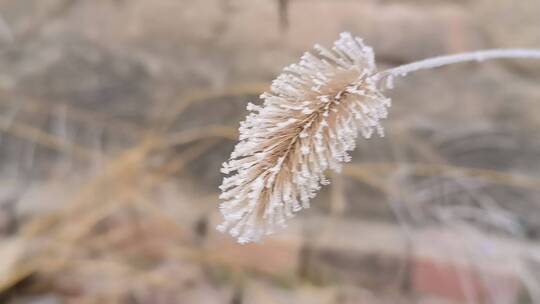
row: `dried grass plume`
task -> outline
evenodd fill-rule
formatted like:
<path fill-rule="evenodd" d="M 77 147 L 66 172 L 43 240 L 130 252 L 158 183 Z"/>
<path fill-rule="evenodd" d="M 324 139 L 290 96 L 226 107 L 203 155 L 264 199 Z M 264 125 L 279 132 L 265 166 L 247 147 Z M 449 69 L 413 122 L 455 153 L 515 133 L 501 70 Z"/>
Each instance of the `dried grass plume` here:
<path fill-rule="evenodd" d="M 294 213 L 310 206 L 310 202 L 322 185 L 329 184 L 324 174 L 327 169 L 340 171 L 342 163 L 350 161 L 348 152 L 354 149 L 358 133 L 368 138 L 375 132 L 382 136 L 384 132 L 379 120 L 386 118 L 390 101 L 377 88 L 376 69 L 373 50 L 357 38 L 348 33 L 343 33 L 330 50 L 316 44 L 313 53 L 305 52 L 299 63 L 288 66 L 272 83 L 271 91 L 260 95 L 264 102 L 262 107 L 249 103 L 247 108 L 251 112 L 240 126 L 240 142 L 236 145 L 229 161 L 223 164 L 222 172 L 230 176 L 223 178 L 220 210 L 225 220 L 217 229 L 227 231 L 241 243 L 261 240 L 261 236 L 273 233 L 277 227 L 285 227 L 287 219 L 293 217 Z"/>

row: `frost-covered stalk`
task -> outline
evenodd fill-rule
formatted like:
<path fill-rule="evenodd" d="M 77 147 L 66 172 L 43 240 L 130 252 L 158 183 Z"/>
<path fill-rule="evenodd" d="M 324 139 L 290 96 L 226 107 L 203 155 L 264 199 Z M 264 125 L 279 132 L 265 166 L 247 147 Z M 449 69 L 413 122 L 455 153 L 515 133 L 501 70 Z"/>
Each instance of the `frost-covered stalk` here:
<path fill-rule="evenodd" d="M 430 58 L 403 65 L 380 72 L 373 77 L 380 79 L 386 79 L 389 83 L 389 88 L 393 88 L 391 84 L 394 77 L 403 77 L 412 72 L 420 70 L 431 69 L 447 65 L 471 61 L 478 61 L 478 62 L 495 59 L 526 58 L 536 58 L 540 59 L 540 50 L 530 49 L 495 49 L 491 50 L 486 50 L 449 55 Z"/>
<path fill-rule="evenodd" d="M 324 174 L 327 169 L 340 171 L 342 163 L 350 161 L 349 151 L 354 150 L 358 133 L 368 139 L 375 131 L 382 137 L 384 133 L 380 120 L 386 118 L 391 102 L 379 89 L 379 82 L 386 79 L 388 88 L 393 77 L 403 76 L 411 72 L 465 61 L 501 58 L 540 58 L 540 50 L 491 50 L 432 58 L 377 73 L 373 50 L 364 44 L 361 38 L 354 38 L 350 33 L 343 33 L 330 50 L 316 44 L 314 53 L 305 53 L 298 64 L 291 64 L 273 81 L 270 92 L 260 95 L 265 102 L 260 106 L 249 103 L 247 109 L 251 112 L 240 125 L 240 142 L 236 145 L 229 161 L 223 164 L 222 172 L 230 176 L 223 178 L 220 210 L 225 220 L 217 229 L 227 231 L 242 243 L 260 240 L 263 235 L 274 233 L 276 228 L 285 226 L 286 220 L 303 208 L 308 208 L 310 199 L 314 197 L 321 186 L 328 183 Z"/>

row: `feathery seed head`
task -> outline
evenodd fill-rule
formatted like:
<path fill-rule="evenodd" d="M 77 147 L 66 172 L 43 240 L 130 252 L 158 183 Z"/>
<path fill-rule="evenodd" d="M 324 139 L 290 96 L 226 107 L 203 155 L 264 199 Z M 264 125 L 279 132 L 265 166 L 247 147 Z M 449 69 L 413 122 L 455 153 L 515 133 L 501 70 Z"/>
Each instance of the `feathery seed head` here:
<path fill-rule="evenodd" d="M 308 52 L 303 55 L 299 63 L 290 65 L 272 82 L 271 91 L 260 96 L 264 101 L 262 107 L 249 103 L 247 109 L 251 112 L 240 126 L 240 142 L 236 145 L 229 161 L 223 164 L 222 172 L 231 176 L 223 178 L 220 209 L 225 221 L 217 228 L 221 231 L 227 231 L 241 243 L 261 240 L 261 236 L 273 233 L 277 227 L 284 227 L 288 218 L 293 217 L 295 212 L 309 207 L 309 201 L 314 197 L 321 186 L 329 183 L 323 173 L 328 169 L 340 171 L 342 163 L 350 161 L 349 151 L 354 150 L 358 132 L 368 139 L 375 131 L 383 137 L 383 129 L 379 121 L 386 117 L 390 101 L 377 88 L 376 70 L 373 50 L 364 44 L 360 38 L 354 38 L 350 33 L 343 33 L 331 49 L 316 45 L 314 54 Z"/>

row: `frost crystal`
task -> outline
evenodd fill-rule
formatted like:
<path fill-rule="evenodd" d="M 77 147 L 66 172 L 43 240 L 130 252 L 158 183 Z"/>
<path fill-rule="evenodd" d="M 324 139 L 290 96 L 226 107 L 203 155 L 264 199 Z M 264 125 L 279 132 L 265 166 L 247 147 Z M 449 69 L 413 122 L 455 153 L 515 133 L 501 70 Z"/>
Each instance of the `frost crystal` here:
<path fill-rule="evenodd" d="M 225 221 L 217 227 L 221 231 L 227 231 L 241 243 L 261 240 L 261 236 L 273 233 L 276 228 L 285 226 L 286 220 L 303 208 L 308 208 L 310 199 L 314 197 L 321 186 L 328 183 L 323 173 L 328 169 L 339 171 L 342 163 L 351 160 L 348 151 L 354 150 L 359 132 L 367 139 L 375 132 L 382 136 L 384 132 L 379 120 L 386 118 L 390 100 L 381 94 L 376 85 L 376 70 L 373 50 L 364 44 L 360 38 L 354 38 L 348 33 L 343 33 L 330 50 L 316 44 L 314 53 L 305 53 L 299 63 L 290 65 L 273 81 L 270 92 L 260 95 L 264 102 L 261 107 L 248 103 L 250 113 L 240 127 L 240 141 L 236 146 L 229 161 L 223 164 L 222 172 L 230 175 L 223 179 L 220 209 Z"/>

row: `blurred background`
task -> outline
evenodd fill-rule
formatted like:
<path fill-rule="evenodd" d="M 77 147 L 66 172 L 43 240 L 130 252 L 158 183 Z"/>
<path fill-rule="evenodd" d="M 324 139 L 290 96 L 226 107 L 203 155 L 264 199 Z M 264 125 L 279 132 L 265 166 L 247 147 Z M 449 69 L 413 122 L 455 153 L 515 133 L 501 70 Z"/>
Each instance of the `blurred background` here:
<path fill-rule="evenodd" d="M 488 48 L 517 47 L 540 48 L 540 2 L 536 0 L 63 0 L 0 0 L 0 303 L 35 304 L 78 303 L 214 303 L 237 304 L 304 303 L 315 304 L 476 303 L 513 304 L 540 303 L 540 62 L 527 60 L 461 64 L 432 71 L 419 72 L 396 82 L 396 88 L 388 94 L 395 102 L 386 124 L 387 137 L 361 140 L 343 174 L 330 174 L 332 183 L 286 229 L 258 244 L 242 245 L 213 229 L 221 221 L 217 207 L 221 164 L 229 157 L 248 101 L 255 102 L 276 75 L 316 43 L 331 45 L 341 31 L 350 31 L 374 47 L 381 69 L 436 55 Z"/>

